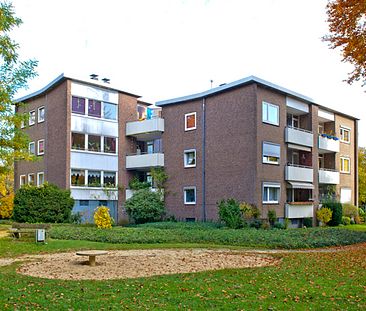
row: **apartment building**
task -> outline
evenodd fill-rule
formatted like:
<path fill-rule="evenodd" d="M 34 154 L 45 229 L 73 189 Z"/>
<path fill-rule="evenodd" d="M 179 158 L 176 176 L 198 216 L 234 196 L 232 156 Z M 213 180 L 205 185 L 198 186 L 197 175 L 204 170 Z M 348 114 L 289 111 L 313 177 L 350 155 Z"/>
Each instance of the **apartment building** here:
<path fill-rule="evenodd" d="M 337 197 L 342 203 L 348 202 L 357 205 L 357 119 L 315 103 L 312 99 L 256 77 L 251 76 L 198 94 L 157 102 L 156 105 L 162 107 L 162 116 L 165 123 L 164 142 L 165 169 L 169 177 L 165 201 L 168 212 L 180 219 L 189 221 L 200 220 L 214 220 L 218 218 L 217 202 L 223 199 L 233 198 L 256 205 L 261 209 L 261 218 L 266 218 L 269 210 L 274 210 L 280 219 L 289 218 L 294 226 L 300 226 L 304 218 L 313 217 L 323 198 L 327 196 Z"/>
<path fill-rule="evenodd" d="M 73 212 L 81 212 L 85 222 L 91 222 L 94 209 L 100 205 L 108 206 L 114 219 L 119 222 L 125 217 L 122 208 L 124 202 L 132 193 L 128 186 L 131 179 L 135 176 L 140 180 L 151 181 L 150 169 L 164 165 L 164 157 L 162 151 L 161 135 L 164 130 L 164 121 L 159 117 L 160 109 L 149 109 L 150 104 L 140 101 L 139 96 L 111 86 L 108 79 L 99 80 L 97 75 L 91 75 L 91 79 L 80 79 L 62 74 L 42 89 L 17 100 L 26 104 L 17 109 L 17 112 L 29 114 L 29 123 L 23 125 L 30 138 L 29 152 L 38 156 L 38 162 L 15 162 L 15 190 L 27 183 L 41 185 L 46 181 L 65 189 L 70 189 L 75 202 Z"/>

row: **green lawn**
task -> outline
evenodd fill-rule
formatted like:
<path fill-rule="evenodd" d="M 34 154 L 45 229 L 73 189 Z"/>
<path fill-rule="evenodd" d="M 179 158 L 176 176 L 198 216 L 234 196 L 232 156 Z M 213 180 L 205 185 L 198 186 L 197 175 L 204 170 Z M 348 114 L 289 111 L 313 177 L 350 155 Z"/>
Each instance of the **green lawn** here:
<path fill-rule="evenodd" d="M 278 266 L 262 268 L 236 269 L 196 273 L 171 275 L 137 279 L 105 281 L 69 281 L 41 279 L 19 275 L 15 272 L 18 263 L 0 268 L 0 310 L 48 309 L 53 310 L 144 310 L 148 309 L 159 310 L 205 310 L 209 309 L 220 310 L 256 310 L 260 309 L 271 310 L 361 310 L 366 308 L 365 293 L 366 265 L 366 245 L 362 244 L 345 252 L 334 253 L 280 254 L 284 261 Z M 35 252 L 60 251 L 83 248 L 125 248 L 126 245 L 79 241 L 51 241 L 46 245 L 37 245 L 25 242 L 15 242 L 9 239 L 0 239 L 0 246 L 9 249 L 4 253 L 11 255 Z M 145 244 L 146 248 L 157 246 Z"/>

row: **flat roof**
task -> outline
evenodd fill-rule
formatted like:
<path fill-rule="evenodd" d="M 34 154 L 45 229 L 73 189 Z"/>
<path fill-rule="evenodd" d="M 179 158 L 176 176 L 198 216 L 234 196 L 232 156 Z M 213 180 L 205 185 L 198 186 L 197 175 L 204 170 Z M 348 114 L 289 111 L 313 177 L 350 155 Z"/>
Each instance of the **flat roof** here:
<path fill-rule="evenodd" d="M 264 87 L 272 89 L 276 91 L 295 98 L 310 104 L 316 105 L 320 107 L 325 110 L 339 114 L 353 119 L 359 120 L 353 116 L 345 114 L 327 107 L 318 104 L 311 98 L 278 85 L 262 79 L 252 75 L 247 77 L 230 83 L 224 84 L 206 91 L 199 93 L 156 102 L 155 106 L 159 106 L 161 107 L 173 104 L 178 104 L 207 97 L 213 96 L 220 93 L 225 92 L 238 87 L 251 84 L 256 83 Z"/>
<path fill-rule="evenodd" d="M 77 82 L 79 82 L 93 86 L 107 89 L 115 91 L 129 95 L 138 98 L 142 97 L 141 96 L 131 93 L 124 91 L 109 84 L 102 82 L 98 80 L 87 79 L 83 79 L 67 75 L 64 73 L 62 73 L 48 84 L 44 87 L 39 90 L 24 96 L 15 100 L 17 102 L 22 102 L 34 98 L 41 96 L 49 91 L 64 81 L 68 79 Z"/>

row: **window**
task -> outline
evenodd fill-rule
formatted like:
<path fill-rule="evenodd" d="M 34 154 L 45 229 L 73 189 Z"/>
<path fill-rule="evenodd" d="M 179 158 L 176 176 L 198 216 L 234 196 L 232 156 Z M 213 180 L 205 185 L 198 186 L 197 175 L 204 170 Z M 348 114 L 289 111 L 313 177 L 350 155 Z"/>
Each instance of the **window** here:
<path fill-rule="evenodd" d="M 39 107 L 38 110 L 38 123 L 44 122 L 45 120 L 45 108 L 43 107 Z"/>
<path fill-rule="evenodd" d="M 44 174 L 43 172 L 39 172 L 38 174 L 37 172 L 37 186 L 40 186 L 44 184 Z"/>
<path fill-rule="evenodd" d="M 185 187 L 184 190 L 184 204 L 188 205 L 192 205 L 196 204 L 196 187 Z"/>
<path fill-rule="evenodd" d="M 21 187 L 26 184 L 26 175 L 20 175 L 20 187 Z"/>
<path fill-rule="evenodd" d="M 352 190 L 349 188 L 341 188 L 340 195 L 340 203 L 351 203 L 352 199 Z"/>
<path fill-rule="evenodd" d="M 85 112 L 85 98 L 82 98 L 73 96 L 72 99 L 72 113 L 83 114 L 84 116 Z"/>
<path fill-rule="evenodd" d="M 106 200 L 99 200 L 98 202 L 98 206 L 107 206 L 108 205 L 108 201 Z"/>
<path fill-rule="evenodd" d="M 141 105 L 137 105 L 137 116 L 138 120 L 145 120 L 147 115 L 147 109 L 146 107 Z"/>
<path fill-rule="evenodd" d="M 196 112 L 191 113 L 185 114 L 185 131 L 195 130 L 196 128 Z"/>
<path fill-rule="evenodd" d="M 100 152 L 101 150 L 101 138 L 100 136 L 88 135 L 88 150 L 91 151 Z"/>
<path fill-rule="evenodd" d="M 95 171 L 89 170 L 88 173 L 88 186 L 91 187 L 100 187 L 101 185 L 101 172 L 99 171 Z"/>
<path fill-rule="evenodd" d="M 276 183 L 263 183 L 263 203 L 272 204 L 277 204 L 279 203 L 280 193 L 280 184 Z"/>
<path fill-rule="evenodd" d="M 76 133 L 72 133 L 71 140 L 71 144 L 72 144 L 71 148 L 77 150 L 85 150 L 85 135 L 83 134 Z"/>
<path fill-rule="evenodd" d="M 340 162 L 341 160 L 340 167 L 341 169 L 339 170 L 343 173 L 350 173 L 350 158 L 346 157 L 340 157 Z"/>
<path fill-rule="evenodd" d="M 30 142 L 29 145 L 29 153 L 31 154 L 35 154 L 35 142 Z"/>
<path fill-rule="evenodd" d="M 104 137 L 104 151 L 105 153 L 109 153 L 116 154 L 116 138 L 112 137 Z"/>
<path fill-rule="evenodd" d="M 103 181 L 103 185 L 107 187 L 115 187 L 116 185 L 116 172 L 104 172 Z"/>
<path fill-rule="evenodd" d="M 267 142 L 263 142 L 263 163 L 272 164 L 279 164 L 280 162 L 280 145 Z"/>
<path fill-rule="evenodd" d="M 35 111 L 30 111 L 29 114 L 29 125 L 34 125 L 36 121 L 36 115 Z"/>
<path fill-rule="evenodd" d="M 104 101 L 103 106 L 103 114 L 105 119 L 116 120 L 117 120 L 117 106 L 116 104 L 106 103 Z"/>
<path fill-rule="evenodd" d="M 44 153 L 45 146 L 44 139 L 40 140 L 38 140 L 38 155 L 43 155 Z"/>
<path fill-rule="evenodd" d="M 35 185 L 35 175 L 33 174 L 28 174 L 28 184 L 33 185 Z"/>
<path fill-rule="evenodd" d="M 91 116 L 101 118 L 101 102 L 96 100 L 93 100 L 89 99 L 88 102 L 88 115 Z"/>
<path fill-rule="evenodd" d="M 190 149 L 192 150 L 185 150 L 184 153 L 184 167 L 188 168 L 191 167 L 196 167 L 196 150 L 194 149 Z"/>
<path fill-rule="evenodd" d="M 350 128 L 345 127 L 341 127 L 340 130 L 340 141 L 348 143 L 350 143 Z"/>
<path fill-rule="evenodd" d="M 146 144 L 146 149 L 148 154 L 153 154 L 154 152 L 154 141 L 148 141 Z"/>
<path fill-rule="evenodd" d="M 80 200 L 80 201 L 79 205 L 82 206 L 89 206 L 89 200 Z"/>
<path fill-rule="evenodd" d="M 264 102 L 262 104 L 262 120 L 263 122 L 275 125 L 279 125 L 279 106 L 270 103 Z"/>
<path fill-rule="evenodd" d="M 71 185 L 74 186 L 85 186 L 85 171 L 83 170 L 78 170 L 72 169 L 71 172 Z"/>

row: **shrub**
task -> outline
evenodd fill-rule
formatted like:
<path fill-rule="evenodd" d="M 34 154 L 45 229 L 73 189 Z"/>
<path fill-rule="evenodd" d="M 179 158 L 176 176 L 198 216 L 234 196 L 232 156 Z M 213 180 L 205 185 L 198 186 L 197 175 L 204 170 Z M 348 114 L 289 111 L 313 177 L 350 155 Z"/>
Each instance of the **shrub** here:
<path fill-rule="evenodd" d="M 271 227 L 269 222 L 267 221 L 263 221 L 260 227 L 262 229 L 267 230 L 271 228 L 269 227 Z"/>
<path fill-rule="evenodd" d="M 1 198 L 0 199 L 0 219 L 10 219 L 13 213 L 14 201 L 14 193 L 12 193 L 8 195 Z"/>
<path fill-rule="evenodd" d="M 253 219 L 258 219 L 260 216 L 260 210 L 255 206 L 257 205 L 246 203 L 247 202 L 244 202 L 240 203 L 239 207 L 244 218 L 244 219 L 248 220 Z"/>
<path fill-rule="evenodd" d="M 354 220 L 355 224 L 361 224 L 362 222 L 361 217 L 357 215 L 357 216 L 354 217 Z"/>
<path fill-rule="evenodd" d="M 165 209 L 164 204 L 161 198 L 161 194 L 157 192 L 153 192 L 149 189 L 142 189 L 135 192 L 131 198 L 126 201 L 125 205 L 126 211 L 132 221 L 133 220 L 136 224 L 141 224 L 143 223 L 161 221 L 163 216 L 165 215 Z"/>
<path fill-rule="evenodd" d="M 104 229 L 108 229 L 112 228 L 112 225 L 114 221 L 112 217 L 110 215 L 109 210 L 107 207 L 103 206 L 100 206 L 96 208 L 94 214 L 94 222 L 98 228 Z"/>
<path fill-rule="evenodd" d="M 69 222 L 71 215 L 71 211 L 74 204 L 74 199 L 70 197 L 70 191 L 61 189 L 54 185 L 46 183 L 40 187 L 26 185 L 16 191 L 14 201 L 13 219 L 18 222 L 38 223 L 42 222 L 49 223 L 62 223 Z"/>
<path fill-rule="evenodd" d="M 273 225 L 277 219 L 276 211 L 274 210 L 269 210 L 268 213 L 268 218 L 269 222 L 273 227 Z"/>
<path fill-rule="evenodd" d="M 81 224 L 82 222 L 82 213 L 80 212 L 76 212 L 78 213 L 72 213 L 70 217 L 70 223 L 75 224 Z"/>
<path fill-rule="evenodd" d="M 351 223 L 351 218 L 346 216 L 342 216 L 342 224 L 345 225 L 350 225 Z"/>
<path fill-rule="evenodd" d="M 229 199 L 227 200 L 221 200 L 218 204 L 219 213 L 219 217 L 220 221 L 224 222 L 227 227 L 235 229 L 241 228 L 243 225 L 242 213 L 239 206 L 239 202 L 234 199 Z"/>
<path fill-rule="evenodd" d="M 353 218 L 357 216 L 358 214 L 358 208 L 356 206 L 349 204 L 343 204 L 342 207 L 342 212 L 343 216 L 350 217 L 348 218 Z"/>
<path fill-rule="evenodd" d="M 274 228 L 279 229 L 286 229 L 285 226 L 285 224 L 279 222 L 275 222 L 273 226 Z"/>
<path fill-rule="evenodd" d="M 149 182 L 141 182 L 137 177 L 133 177 L 130 181 L 129 184 L 129 188 L 132 190 L 137 190 L 146 189 L 152 186 L 151 185 Z"/>
<path fill-rule="evenodd" d="M 328 225 L 333 226 L 337 226 L 341 223 L 342 219 L 342 204 L 336 201 L 327 201 L 323 203 L 322 207 L 329 208 L 332 212 L 332 217 L 328 224 Z"/>
<path fill-rule="evenodd" d="M 257 229 L 261 228 L 262 224 L 262 221 L 259 219 L 255 219 L 254 221 L 250 223 L 250 227 L 252 228 L 256 228 Z"/>
<path fill-rule="evenodd" d="M 303 225 L 308 228 L 312 227 L 313 225 L 313 220 L 310 216 L 309 218 L 304 218 L 303 221 Z"/>
<path fill-rule="evenodd" d="M 331 209 L 330 209 L 326 207 L 322 207 L 322 208 L 318 210 L 316 214 L 319 221 L 321 221 L 325 226 L 332 218 L 332 213 Z"/>

